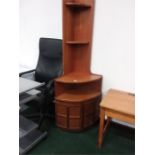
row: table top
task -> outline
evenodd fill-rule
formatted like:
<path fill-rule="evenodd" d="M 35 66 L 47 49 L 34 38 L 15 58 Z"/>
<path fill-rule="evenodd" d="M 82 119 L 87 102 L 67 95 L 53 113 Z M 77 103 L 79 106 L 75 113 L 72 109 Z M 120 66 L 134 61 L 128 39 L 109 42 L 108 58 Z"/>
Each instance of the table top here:
<path fill-rule="evenodd" d="M 111 109 L 109 110 L 117 111 L 121 113 L 127 114 L 135 116 L 135 95 L 131 93 L 117 90 L 114 89 L 110 89 L 107 94 L 103 99 L 100 105 L 102 108 Z"/>
<path fill-rule="evenodd" d="M 39 87 L 45 84 L 43 83 L 41 83 L 27 79 L 20 77 L 19 78 L 19 94 L 21 94 L 28 91 Z"/>

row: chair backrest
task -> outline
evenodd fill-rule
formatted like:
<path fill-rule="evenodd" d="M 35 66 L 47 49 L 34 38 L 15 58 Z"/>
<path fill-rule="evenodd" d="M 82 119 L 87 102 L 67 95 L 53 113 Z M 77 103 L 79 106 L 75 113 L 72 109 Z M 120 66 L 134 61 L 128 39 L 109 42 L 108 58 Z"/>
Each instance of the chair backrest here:
<path fill-rule="evenodd" d="M 44 38 L 40 38 L 39 43 L 39 56 L 38 63 L 36 68 L 35 77 L 36 81 L 41 82 L 47 82 L 58 77 L 61 74 L 62 70 L 62 40 L 58 39 Z"/>

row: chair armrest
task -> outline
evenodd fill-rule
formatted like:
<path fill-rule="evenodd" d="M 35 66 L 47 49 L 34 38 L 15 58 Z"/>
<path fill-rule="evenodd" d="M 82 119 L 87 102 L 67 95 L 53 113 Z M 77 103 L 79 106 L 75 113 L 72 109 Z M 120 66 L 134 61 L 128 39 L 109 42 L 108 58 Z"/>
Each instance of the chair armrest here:
<path fill-rule="evenodd" d="M 22 77 L 22 75 L 33 72 L 35 72 L 35 69 L 27 71 L 20 73 L 19 72 L 19 77 Z"/>
<path fill-rule="evenodd" d="M 50 80 L 46 85 L 46 89 L 49 90 L 54 86 L 54 80 Z"/>
<path fill-rule="evenodd" d="M 54 82 L 55 81 L 51 80 L 50 81 L 46 83 L 44 88 L 42 92 L 42 95 L 47 97 L 46 98 L 46 99 L 50 97 L 49 96 L 55 95 L 53 94 L 54 92 Z"/>
<path fill-rule="evenodd" d="M 35 79 L 35 75 L 34 77 L 35 71 L 35 69 L 31 70 L 28 71 L 24 72 L 23 72 L 19 74 L 19 77 L 21 77 L 32 80 L 34 81 Z"/>
<path fill-rule="evenodd" d="M 63 69 L 60 69 L 58 73 L 58 77 L 60 77 L 63 73 Z"/>

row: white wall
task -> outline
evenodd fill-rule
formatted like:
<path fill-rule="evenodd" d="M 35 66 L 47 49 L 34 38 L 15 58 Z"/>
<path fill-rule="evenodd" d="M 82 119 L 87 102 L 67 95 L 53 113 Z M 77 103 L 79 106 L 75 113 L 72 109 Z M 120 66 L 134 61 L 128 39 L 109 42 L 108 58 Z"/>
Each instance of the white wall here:
<path fill-rule="evenodd" d="M 38 42 L 40 37 L 62 38 L 62 19 L 61 21 L 62 11 L 61 0 L 20 0 L 20 52 L 20 64 L 23 66 L 27 66 L 33 69 L 36 65 L 38 57 Z"/>
<path fill-rule="evenodd" d="M 94 29 L 94 37 L 92 53 L 92 72 L 102 74 L 104 77 L 103 92 L 106 92 L 109 88 L 113 88 L 125 90 L 134 92 L 134 0 L 96 0 L 95 18 Z M 31 67 L 35 67 L 38 57 L 38 38 L 41 37 L 62 38 L 62 7 L 61 0 L 20 0 L 20 43 L 21 51 L 20 60 L 20 64 Z"/>
<path fill-rule="evenodd" d="M 134 0 L 97 0 L 96 3 L 95 21 L 94 30 L 94 42 L 93 46 L 92 65 L 92 69 L 94 72 L 101 73 L 104 77 L 104 83 L 103 85 L 105 93 L 109 88 L 113 88 L 125 90 L 129 91 L 134 92 Z"/>

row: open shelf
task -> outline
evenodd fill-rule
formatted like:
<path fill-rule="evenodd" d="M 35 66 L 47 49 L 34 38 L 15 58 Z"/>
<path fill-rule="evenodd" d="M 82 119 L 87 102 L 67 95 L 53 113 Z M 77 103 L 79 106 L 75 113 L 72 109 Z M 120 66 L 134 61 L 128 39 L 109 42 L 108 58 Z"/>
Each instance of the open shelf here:
<path fill-rule="evenodd" d="M 56 78 L 56 82 L 67 83 L 69 84 L 70 82 L 71 84 L 75 83 L 79 84 L 80 83 L 86 83 L 95 81 L 101 79 L 102 77 L 101 75 L 91 74 L 77 73 L 71 73 L 66 75 L 65 75 L 57 79 Z"/>
<path fill-rule="evenodd" d="M 72 2 L 68 2 L 64 4 L 67 6 L 73 8 L 83 8 L 87 9 L 91 8 L 91 5 L 87 4 L 78 3 Z"/>
<path fill-rule="evenodd" d="M 72 90 L 69 91 L 64 93 L 56 97 L 55 99 L 59 101 L 68 102 L 82 102 L 93 99 L 100 96 L 102 94 L 99 92 L 89 92 L 91 91 L 87 92 L 83 92 L 85 91 L 78 92 L 74 90 L 70 91 Z"/>
<path fill-rule="evenodd" d="M 89 43 L 89 41 L 67 41 L 66 44 L 73 45 L 88 45 Z"/>

